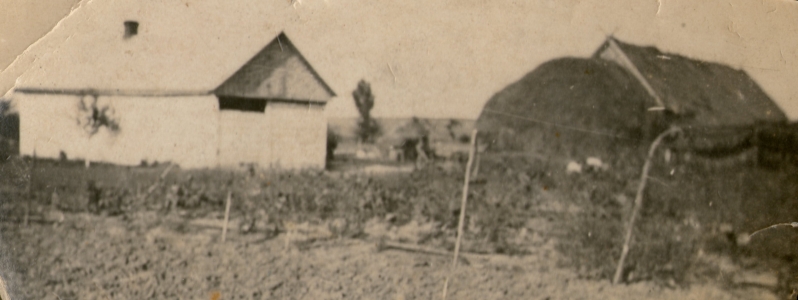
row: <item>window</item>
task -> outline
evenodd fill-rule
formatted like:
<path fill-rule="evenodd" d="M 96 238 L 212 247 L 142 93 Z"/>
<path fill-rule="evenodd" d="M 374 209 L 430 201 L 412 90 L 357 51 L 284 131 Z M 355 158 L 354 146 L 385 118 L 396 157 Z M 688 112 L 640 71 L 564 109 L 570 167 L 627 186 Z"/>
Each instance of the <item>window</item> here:
<path fill-rule="evenodd" d="M 219 106 L 220 110 L 236 110 L 241 111 L 254 112 L 265 113 L 266 100 L 260 99 L 252 99 L 233 97 L 219 97 Z"/>
<path fill-rule="evenodd" d="M 129 38 L 135 35 L 137 36 L 139 23 L 135 21 L 126 21 L 124 22 L 125 32 L 125 38 Z"/>

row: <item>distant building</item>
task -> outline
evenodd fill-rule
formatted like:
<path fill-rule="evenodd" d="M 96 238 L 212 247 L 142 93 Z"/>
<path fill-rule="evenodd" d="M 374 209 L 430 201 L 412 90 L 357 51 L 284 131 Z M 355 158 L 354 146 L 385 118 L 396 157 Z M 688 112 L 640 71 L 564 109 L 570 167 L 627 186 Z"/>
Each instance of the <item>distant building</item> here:
<path fill-rule="evenodd" d="M 12 96 L 20 115 L 20 154 L 56 158 L 64 154 L 70 159 L 85 159 L 125 165 L 136 165 L 142 162 L 173 162 L 187 168 L 224 167 L 245 164 L 287 169 L 323 168 L 325 163 L 327 126 L 324 111 L 327 101 L 336 96 L 284 33 L 273 33 L 271 42 L 230 29 L 228 34 L 241 34 L 237 40 L 225 35 L 224 42 L 216 42 L 217 35 L 203 35 L 204 27 L 191 23 L 189 28 L 173 27 L 183 21 L 181 16 L 150 7 L 163 17 L 152 21 L 125 18 L 126 12 L 111 5 L 103 7 L 113 11 L 107 15 L 85 12 L 94 2 L 81 8 L 93 27 L 72 37 L 67 31 L 74 26 L 86 25 L 67 22 L 65 28 L 49 33 L 68 37 L 48 58 L 49 64 L 34 64 L 17 82 Z M 206 12 L 193 12 L 187 3 L 184 9 L 203 21 L 213 15 Z M 66 19 L 86 17 L 75 13 Z"/>

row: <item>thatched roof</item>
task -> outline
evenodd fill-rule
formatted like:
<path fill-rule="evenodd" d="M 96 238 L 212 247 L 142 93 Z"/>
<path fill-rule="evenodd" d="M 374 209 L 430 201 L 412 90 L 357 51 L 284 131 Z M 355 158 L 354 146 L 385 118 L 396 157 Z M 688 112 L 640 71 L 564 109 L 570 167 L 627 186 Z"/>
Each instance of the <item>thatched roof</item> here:
<path fill-rule="evenodd" d="M 732 126 L 752 124 L 758 122 L 786 122 L 787 118 L 783 112 L 745 71 L 732 68 L 721 64 L 691 59 L 681 55 L 662 52 L 654 47 L 642 47 L 623 42 L 611 36 L 595 53 L 592 57 L 615 61 L 634 75 L 637 73 L 643 77 L 638 79 L 642 85 L 648 85 L 653 92 L 654 104 L 660 105 L 678 117 L 678 123 L 689 126 Z M 624 64 L 622 59 L 617 58 L 619 54 L 627 58 L 631 65 Z M 609 53 L 619 50 L 623 53 Z"/>
<path fill-rule="evenodd" d="M 519 80 L 494 95 L 486 104 L 477 122 L 477 128 L 483 132 L 497 132 L 505 129 L 517 133 L 536 131 L 544 135 L 559 136 L 571 133 L 593 135 L 603 138 L 614 137 L 625 139 L 640 139 L 640 131 L 647 105 L 640 100 L 648 97 L 646 92 L 625 70 L 613 63 L 599 59 L 561 58 L 543 64 Z"/>

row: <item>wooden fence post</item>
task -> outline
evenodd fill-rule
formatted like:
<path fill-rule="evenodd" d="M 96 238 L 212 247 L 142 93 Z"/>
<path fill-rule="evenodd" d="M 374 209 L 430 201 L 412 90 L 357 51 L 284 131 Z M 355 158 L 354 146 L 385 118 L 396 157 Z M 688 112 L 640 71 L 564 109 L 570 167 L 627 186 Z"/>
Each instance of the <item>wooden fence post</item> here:
<path fill-rule="evenodd" d="M 229 219 L 229 215 L 231 203 L 232 192 L 228 191 L 226 202 L 225 212 L 224 217 L 224 221 L 222 231 L 221 242 L 224 243 L 226 239 L 226 236 Z"/>
<path fill-rule="evenodd" d="M 636 219 L 643 201 L 643 195 L 652 159 L 656 149 L 661 142 L 665 137 L 678 132 L 681 132 L 681 129 L 674 127 L 660 134 L 651 145 L 643 169 L 641 177 L 641 181 L 638 188 L 632 212 L 627 225 L 625 237 L 621 255 L 613 278 L 613 284 L 618 284 L 621 280 L 624 262 L 629 252 L 629 244 L 632 236 L 635 220 Z"/>
<path fill-rule="evenodd" d="M 469 159 L 466 166 L 464 184 L 462 194 L 461 206 L 459 218 L 457 235 L 454 252 L 452 266 L 444 284 L 443 295 L 443 299 L 445 300 L 447 296 L 449 279 L 453 274 L 457 266 L 459 251 L 464 228 L 466 207 L 468 195 L 469 184 L 472 164 L 473 164 L 476 150 L 477 129 L 473 129 L 471 137 L 471 144 L 469 154 Z"/>

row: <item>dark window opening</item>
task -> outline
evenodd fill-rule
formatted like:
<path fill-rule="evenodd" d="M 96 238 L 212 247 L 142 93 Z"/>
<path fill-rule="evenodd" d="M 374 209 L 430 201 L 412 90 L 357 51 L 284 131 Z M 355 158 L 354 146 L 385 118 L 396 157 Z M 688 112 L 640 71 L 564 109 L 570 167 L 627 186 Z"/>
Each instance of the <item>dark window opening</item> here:
<path fill-rule="evenodd" d="M 219 97 L 219 106 L 220 110 L 233 110 L 264 113 L 266 105 L 266 100 L 260 99 L 252 99 L 232 97 Z"/>
<path fill-rule="evenodd" d="M 125 38 L 129 38 L 135 35 L 137 36 L 139 23 L 135 21 L 126 21 L 124 22 L 125 30 Z"/>

